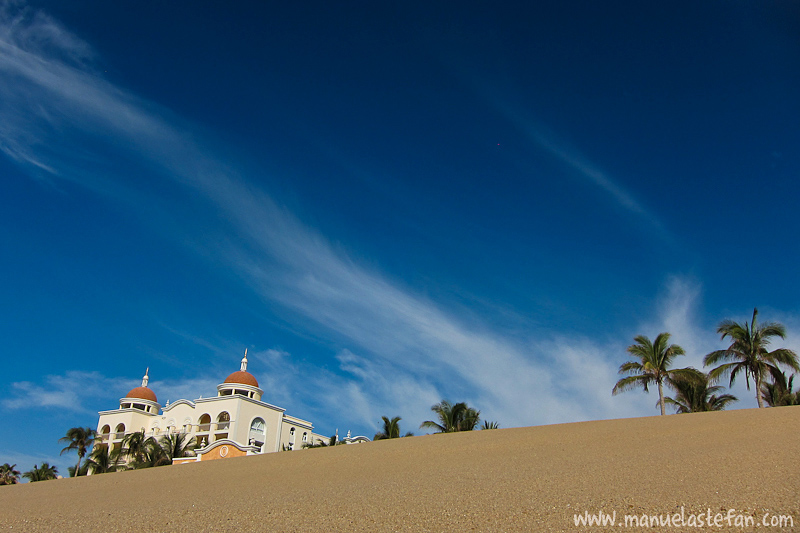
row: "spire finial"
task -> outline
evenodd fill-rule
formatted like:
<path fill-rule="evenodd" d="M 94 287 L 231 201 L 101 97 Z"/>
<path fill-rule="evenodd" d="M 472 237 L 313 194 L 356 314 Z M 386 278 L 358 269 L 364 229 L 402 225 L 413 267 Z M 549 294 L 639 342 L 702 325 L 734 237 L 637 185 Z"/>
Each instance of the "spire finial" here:
<path fill-rule="evenodd" d="M 147 387 L 149 379 L 149 375 L 148 377 L 149 371 L 149 367 L 147 367 L 145 375 L 143 376 L 142 383 L 142 387 Z"/>
<path fill-rule="evenodd" d="M 244 356 L 241 362 L 241 371 L 244 372 L 246 371 L 247 367 L 247 348 L 245 348 Z"/>

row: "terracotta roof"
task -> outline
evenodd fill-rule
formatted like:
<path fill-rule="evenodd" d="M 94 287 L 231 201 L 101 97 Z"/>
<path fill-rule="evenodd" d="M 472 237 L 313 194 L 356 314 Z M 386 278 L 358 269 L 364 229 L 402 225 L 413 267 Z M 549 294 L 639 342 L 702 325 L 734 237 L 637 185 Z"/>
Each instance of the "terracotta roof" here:
<path fill-rule="evenodd" d="M 157 403 L 157 399 L 156 395 L 152 390 L 147 387 L 137 387 L 128 392 L 128 394 L 124 397 L 129 398 L 135 398 L 148 400 Z"/>
<path fill-rule="evenodd" d="M 258 383 L 256 379 L 253 375 L 248 372 L 244 371 L 236 371 L 228 376 L 223 383 L 227 383 L 242 384 L 249 385 L 254 387 L 258 387 Z"/>

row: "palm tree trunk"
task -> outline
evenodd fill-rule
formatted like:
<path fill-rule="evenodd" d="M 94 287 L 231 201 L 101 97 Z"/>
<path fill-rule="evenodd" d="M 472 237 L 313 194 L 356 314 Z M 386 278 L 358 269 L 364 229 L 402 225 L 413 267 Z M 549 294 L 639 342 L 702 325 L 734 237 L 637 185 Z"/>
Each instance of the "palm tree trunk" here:
<path fill-rule="evenodd" d="M 759 408 L 763 408 L 765 407 L 762 395 L 761 384 L 762 378 L 760 374 L 755 375 L 756 389 L 756 396 Z"/>
<path fill-rule="evenodd" d="M 658 381 L 658 387 L 660 400 L 661 416 L 666 415 L 665 409 L 665 405 L 663 391 L 663 386 L 661 381 Z"/>

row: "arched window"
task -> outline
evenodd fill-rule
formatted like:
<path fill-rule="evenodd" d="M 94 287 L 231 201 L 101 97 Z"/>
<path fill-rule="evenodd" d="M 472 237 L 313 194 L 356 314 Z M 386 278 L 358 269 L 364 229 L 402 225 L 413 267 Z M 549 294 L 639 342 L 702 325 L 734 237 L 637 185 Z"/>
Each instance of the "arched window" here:
<path fill-rule="evenodd" d="M 110 426 L 106 424 L 107 425 L 104 425 L 100 431 L 100 437 L 103 439 L 107 439 L 110 437 L 110 433 L 111 431 Z"/>
<path fill-rule="evenodd" d="M 247 442 L 252 445 L 262 447 L 266 439 L 266 426 L 264 420 L 261 418 L 255 418 L 251 424 Z"/>
<path fill-rule="evenodd" d="M 230 425 L 230 416 L 228 412 L 223 411 L 218 415 L 217 420 L 217 430 L 227 430 Z"/>
<path fill-rule="evenodd" d="M 210 431 L 211 419 L 210 414 L 204 414 L 199 418 L 198 425 L 198 432 L 206 432 Z"/>
<path fill-rule="evenodd" d="M 125 433 L 125 429 L 126 429 L 124 424 L 121 423 L 117 425 L 114 438 L 117 439 L 121 439 L 123 438 Z"/>
<path fill-rule="evenodd" d="M 303 433 L 302 442 L 307 442 L 308 433 L 306 432 Z"/>

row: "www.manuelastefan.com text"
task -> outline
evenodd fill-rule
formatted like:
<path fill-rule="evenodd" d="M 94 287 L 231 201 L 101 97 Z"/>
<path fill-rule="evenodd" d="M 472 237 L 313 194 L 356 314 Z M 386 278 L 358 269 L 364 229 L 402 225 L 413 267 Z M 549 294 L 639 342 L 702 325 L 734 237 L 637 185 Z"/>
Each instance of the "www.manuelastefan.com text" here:
<path fill-rule="evenodd" d="M 756 514 L 746 514 L 733 509 L 728 509 L 726 513 L 712 512 L 710 508 L 704 512 L 696 513 L 687 513 L 682 506 L 680 512 L 663 514 L 621 515 L 618 523 L 616 510 L 608 514 L 602 510 L 595 513 L 585 512 L 573 515 L 574 526 L 608 526 L 650 528 L 655 527 L 693 527 L 702 528 L 745 527 L 794 528 L 794 521 L 792 515 L 785 515 L 766 513 L 760 516 Z"/>

